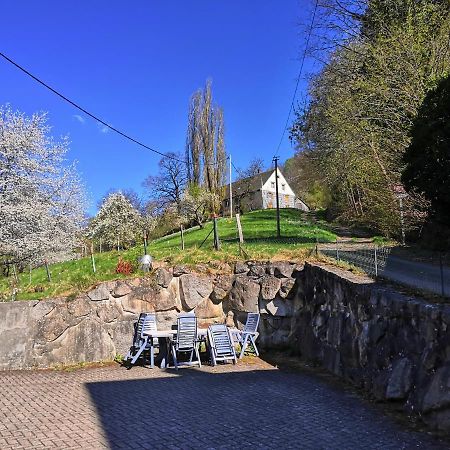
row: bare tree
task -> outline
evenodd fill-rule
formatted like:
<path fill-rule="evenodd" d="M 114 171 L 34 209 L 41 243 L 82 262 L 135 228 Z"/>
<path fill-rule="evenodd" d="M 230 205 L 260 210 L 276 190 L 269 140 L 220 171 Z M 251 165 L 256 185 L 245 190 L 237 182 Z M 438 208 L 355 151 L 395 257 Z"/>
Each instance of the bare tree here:
<path fill-rule="evenodd" d="M 264 162 L 262 158 L 256 157 L 250 161 L 250 162 L 247 168 L 243 169 L 239 169 L 238 172 L 237 180 L 241 180 L 247 178 L 252 177 L 262 172 L 264 172 Z"/>
<path fill-rule="evenodd" d="M 178 206 L 186 186 L 188 176 L 186 163 L 183 162 L 180 155 L 175 153 L 169 153 L 167 156 L 162 158 L 159 163 L 159 173 L 155 176 L 149 176 L 143 183 L 149 195 L 150 199 L 155 200 L 158 204 L 160 208 L 166 207 L 170 204 L 174 203 Z"/>

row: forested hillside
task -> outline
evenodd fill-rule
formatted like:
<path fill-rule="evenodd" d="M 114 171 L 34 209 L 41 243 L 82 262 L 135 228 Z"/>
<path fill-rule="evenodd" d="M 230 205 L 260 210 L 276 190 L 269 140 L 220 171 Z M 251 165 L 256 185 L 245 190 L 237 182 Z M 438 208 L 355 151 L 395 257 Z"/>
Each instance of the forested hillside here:
<path fill-rule="evenodd" d="M 297 155 L 286 164 L 287 175 L 301 173 L 296 186 L 305 199 L 314 205 L 328 207 L 331 214 L 348 223 L 365 226 L 389 236 L 399 237 L 401 226 L 400 196 L 402 200 L 405 228 L 420 231 L 423 223 L 433 218 L 434 210 L 430 208 L 431 200 L 422 189 L 409 183 L 406 194 L 400 177 L 409 161 L 403 157 L 411 142 L 411 132 L 419 110 L 427 94 L 450 72 L 450 5 L 449 1 L 413 0 L 356 0 L 340 1 L 330 0 L 325 3 L 316 22 L 319 38 L 315 41 L 314 56 L 323 63 L 321 71 L 310 80 L 309 97 L 305 105 L 297 110 L 296 119 L 291 129 L 291 138 L 297 146 Z"/>

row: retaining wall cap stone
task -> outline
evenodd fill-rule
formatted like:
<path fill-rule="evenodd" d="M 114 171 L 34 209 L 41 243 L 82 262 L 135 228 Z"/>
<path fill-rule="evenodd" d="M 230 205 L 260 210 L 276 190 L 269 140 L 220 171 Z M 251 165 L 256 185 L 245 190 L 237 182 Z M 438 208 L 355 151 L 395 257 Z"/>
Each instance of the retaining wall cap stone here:
<path fill-rule="evenodd" d="M 132 289 L 131 288 L 126 282 L 121 281 L 117 281 L 112 291 L 112 295 L 115 297 L 121 297 L 130 293 Z"/>
<path fill-rule="evenodd" d="M 236 274 L 240 274 L 247 273 L 249 270 L 249 268 L 247 264 L 239 261 L 235 263 L 234 272 Z"/>
<path fill-rule="evenodd" d="M 92 290 L 87 293 L 88 297 L 93 301 L 97 301 L 108 300 L 110 292 L 104 284 L 101 284 Z"/>

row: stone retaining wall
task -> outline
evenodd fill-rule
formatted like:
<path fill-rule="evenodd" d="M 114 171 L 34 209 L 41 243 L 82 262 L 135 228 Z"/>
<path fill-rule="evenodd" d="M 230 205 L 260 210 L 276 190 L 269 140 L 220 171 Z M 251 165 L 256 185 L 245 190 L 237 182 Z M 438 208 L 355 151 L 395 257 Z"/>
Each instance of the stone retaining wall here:
<path fill-rule="evenodd" d="M 374 284 L 371 280 L 353 276 L 336 269 L 306 265 L 299 281 L 298 299 L 300 306 L 297 311 L 291 336 L 291 344 L 305 359 L 314 360 L 327 369 L 372 393 L 376 399 L 401 402 L 409 413 L 417 415 L 434 428 L 450 431 L 450 306 L 427 303 L 423 300 L 399 294 L 391 289 Z"/>
<path fill-rule="evenodd" d="M 160 268 L 149 278 L 107 282 L 74 299 L 56 299 L 0 303 L 0 369 L 22 369 L 88 361 L 111 360 L 117 354 L 125 354 L 130 344 L 134 324 L 140 312 L 156 312 L 159 329 L 169 329 L 176 321 L 177 314 L 182 311 L 196 311 L 201 327 L 216 322 L 242 327 L 248 312 L 261 312 L 259 347 L 264 348 L 290 348 L 306 359 L 315 361 L 332 372 L 371 392 L 377 399 L 401 402 L 409 412 L 421 415 L 424 421 L 437 428 L 450 430 L 450 306 L 427 303 L 421 299 L 407 297 L 367 279 L 334 268 L 308 264 L 304 267 L 288 262 L 256 263 L 236 263 L 233 271 L 227 266 L 219 273 L 191 273 L 186 267 Z"/>
<path fill-rule="evenodd" d="M 205 327 L 209 324 L 226 322 L 231 325 L 242 326 L 248 312 L 258 312 L 261 292 L 263 306 L 273 314 L 286 315 L 292 308 L 282 308 L 280 302 L 289 303 L 284 300 L 293 284 L 291 276 L 296 266 L 290 263 L 278 263 L 267 265 L 249 263 L 236 265 L 235 275 L 230 267 L 223 273 L 215 275 L 203 273 L 191 273 L 186 267 L 158 268 L 151 277 L 124 281 L 103 282 L 88 292 L 73 299 L 68 298 L 0 303 L 0 369 L 23 369 L 112 359 L 118 354 L 124 355 L 130 346 L 134 324 L 140 312 L 155 312 L 159 329 L 168 329 L 174 324 L 179 313 L 195 310 L 201 326 Z"/>

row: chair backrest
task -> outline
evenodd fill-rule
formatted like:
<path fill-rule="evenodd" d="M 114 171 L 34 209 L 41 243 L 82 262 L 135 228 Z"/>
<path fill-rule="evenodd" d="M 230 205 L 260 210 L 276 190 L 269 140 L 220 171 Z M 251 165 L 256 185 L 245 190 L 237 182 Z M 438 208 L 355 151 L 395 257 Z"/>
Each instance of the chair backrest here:
<path fill-rule="evenodd" d="M 197 319 L 195 315 L 180 315 L 177 320 L 177 326 L 176 349 L 179 350 L 190 350 L 194 348 L 197 340 Z"/>
<path fill-rule="evenodd" d="M 152 331 L 157 331 L 157 325 L 156 318 L 155 314 L 146 314 L 145 318 L 144 319 L 141 332 L 141 336 L 151 334 Z"/>
<path fill-rule="evenodd" d="M 258 313 L 248 313 L 246 323 L 243 332 L 246 333 L 256 333 L 258 328 L 260 318 L 260 314 Z"/>
<path fill-rule="evenodd" d="M 141 344 L 142 330 L 144 324 L 145 318 L 151 313 L 141 313 L 135 326 L 135 330 L 133 338 L 133 346 L 136 347 L 140 347 Z"/>
<path fill-rule="evenodd" d="M 214 324 L 209 326 L 208 333 L 209 331 L 209 337 L 211 344 L 211 346 L 217 357 L 230 356 L 234 356 L 234 352 L 233 345 L 229 332 L 225 324 Z"/>

